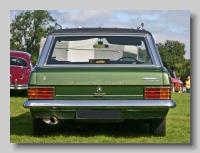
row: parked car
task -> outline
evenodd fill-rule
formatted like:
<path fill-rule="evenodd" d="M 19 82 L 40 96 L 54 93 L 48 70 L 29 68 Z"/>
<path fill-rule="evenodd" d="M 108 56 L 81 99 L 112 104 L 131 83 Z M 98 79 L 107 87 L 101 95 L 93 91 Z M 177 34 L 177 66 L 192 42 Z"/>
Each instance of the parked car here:
<path fill-rule="evenodd" d="M 173 92 L 177 92 L 182 93 L 183 91 L 183 84 L 181 80 L 177 77 L 175 71 L 171 70 L 169 70 L 170 75 L 171 79 L 171 91 Z"/>
<path fill-rule="evenodd" d="M 174 108 L 176 104 L 171 98 L 171 85 L 169 73 L 163 65 L 152 35 L 150 32 L 143 29 L 103 28 L 68 28 L 66 29 L 56 29 L 48 34 L 36 66 L 32 70 L 28 84 L 28 99 L 23 103 L 24 108 L 29 109 L 33 120 L 33 134 L 36 135 L 46 134 L 50 131 L 50 127 L 61 123 L 68 124 L 72 122 L 80 124 L 83 122 L 109 122 L 140 121 L 149 124 L 151 134 L 157 136 L 166 136 L 166 117 L 170 108 Z"/>
<path fill-rule="evenodd" d="M 13 91 L 20 91 L 27 90 L 28 86 L 28 82 L 31 71 L 33 67 L 32 63 L 31 56 L 29 53 L 22 51 L 20 51 L 10 50 L 10 90 Z"/>

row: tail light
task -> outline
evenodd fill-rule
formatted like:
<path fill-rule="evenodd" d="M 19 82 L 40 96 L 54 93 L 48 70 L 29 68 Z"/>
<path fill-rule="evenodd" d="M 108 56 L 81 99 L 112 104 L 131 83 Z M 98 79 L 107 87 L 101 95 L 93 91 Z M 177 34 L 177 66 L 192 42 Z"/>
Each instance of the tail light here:
<path fill-rule="evenodd" d="M 171 99 L 171 88 L 169 87 L 146 87 L 145 90 L 145 99 Z"/>
<path fill-rule="evenodd" d="M 28 90 L 28 99 L 54 99 L 54 87 L 29 87 Z"/>

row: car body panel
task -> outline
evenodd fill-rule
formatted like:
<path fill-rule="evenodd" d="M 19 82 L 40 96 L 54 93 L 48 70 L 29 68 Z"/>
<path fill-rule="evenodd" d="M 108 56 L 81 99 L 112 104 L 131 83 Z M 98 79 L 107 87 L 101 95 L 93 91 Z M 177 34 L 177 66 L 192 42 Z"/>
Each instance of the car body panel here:
<path fill-rule="evenodd" d="M 154 67 L 150 68 L 140 67 L 132 67 L 126 68 L 128 67 L 122 68 L 118 67 L 110 68 L 84 68 L 54 67 L 48 68 L 45 67 L 41 68 L 37 68 L 37 75 L 33 74 L 30 78 L 30 86 L 34 85 L 35 80 L 37 80 L 37 86 L 55 86 L 55 99 L 116 99 L 143 99 L 144 85 L 149 86 L 166 86 L 170 84 L 169 79 L 168 81 L 167 76 L 164 82 L 164 75 L 163 71 L 161 67 Z M 95 94 L 99 85 L 102 89 L 103 95 Z M 59 79 L 54 79 L 59 75 Z"/>

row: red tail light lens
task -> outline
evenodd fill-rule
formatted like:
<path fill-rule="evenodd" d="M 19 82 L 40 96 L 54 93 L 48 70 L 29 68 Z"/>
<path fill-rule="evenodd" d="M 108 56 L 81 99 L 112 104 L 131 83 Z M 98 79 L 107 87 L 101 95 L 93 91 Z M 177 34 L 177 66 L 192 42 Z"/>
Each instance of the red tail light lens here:
<path fill-rule="evenodd" d="M 145 99 L 171 99 L 171 88 L 169 87 L 146 87 L 145 90 Z"/>
<path fill-rule="evenodd" d="M 46 87 L 42 88 L 44 87 L 36 88 L 38 87 L 30 88 L 32 87 L 28 88 L 28 99 L 54 99 L 54 88 L 52 87 Z"/>

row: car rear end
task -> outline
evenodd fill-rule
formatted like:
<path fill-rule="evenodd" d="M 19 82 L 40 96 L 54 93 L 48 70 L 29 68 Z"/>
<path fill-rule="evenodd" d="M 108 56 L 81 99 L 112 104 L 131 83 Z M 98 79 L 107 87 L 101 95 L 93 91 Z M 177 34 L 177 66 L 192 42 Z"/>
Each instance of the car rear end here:
<path fill-rule="evenodd" d="M 28 86 L 28 82 L 31 70 L 30 59 L 30 55 L 28 53 L 20 51 L 10 51 L 10 90 L 15 91 L 23 90 L 27 90 Z"/>
<path fill-rule="evenodd" d="M 58 31 L 49 35 L 46 41 L 45 46 L 41 54 L 37 64 L 31 74 L 28 87 L 28 100 L 24 102 L 24 107 L 30 109 L 33 120 L 33 130 L 34 134 L 46 133 L 49 129 L 49 125 L 55 125 L 61 121 L 66 122 L 73 119 L 76 122 L 122 122 L 126 120 L 146 120 L 150 125 L 150 130 L 152 134 L 162 136 L 166 135 L 166 117 L 169 109 L 176 106 L 175 102 L 171 100 L 170 79 L 167 71 L 163 66 L 151 35 L 149 32 L 131 31 L 121 30 L 117 31 L 113 28 L 104 30 L 98 29 L 90 29 L 83 31 L 78 29 L 66 31 Z M 109 29 L 112 33 L 110 34 L 106 33 Z M 41 125 L 43 128 L 39 128 Z"/>

